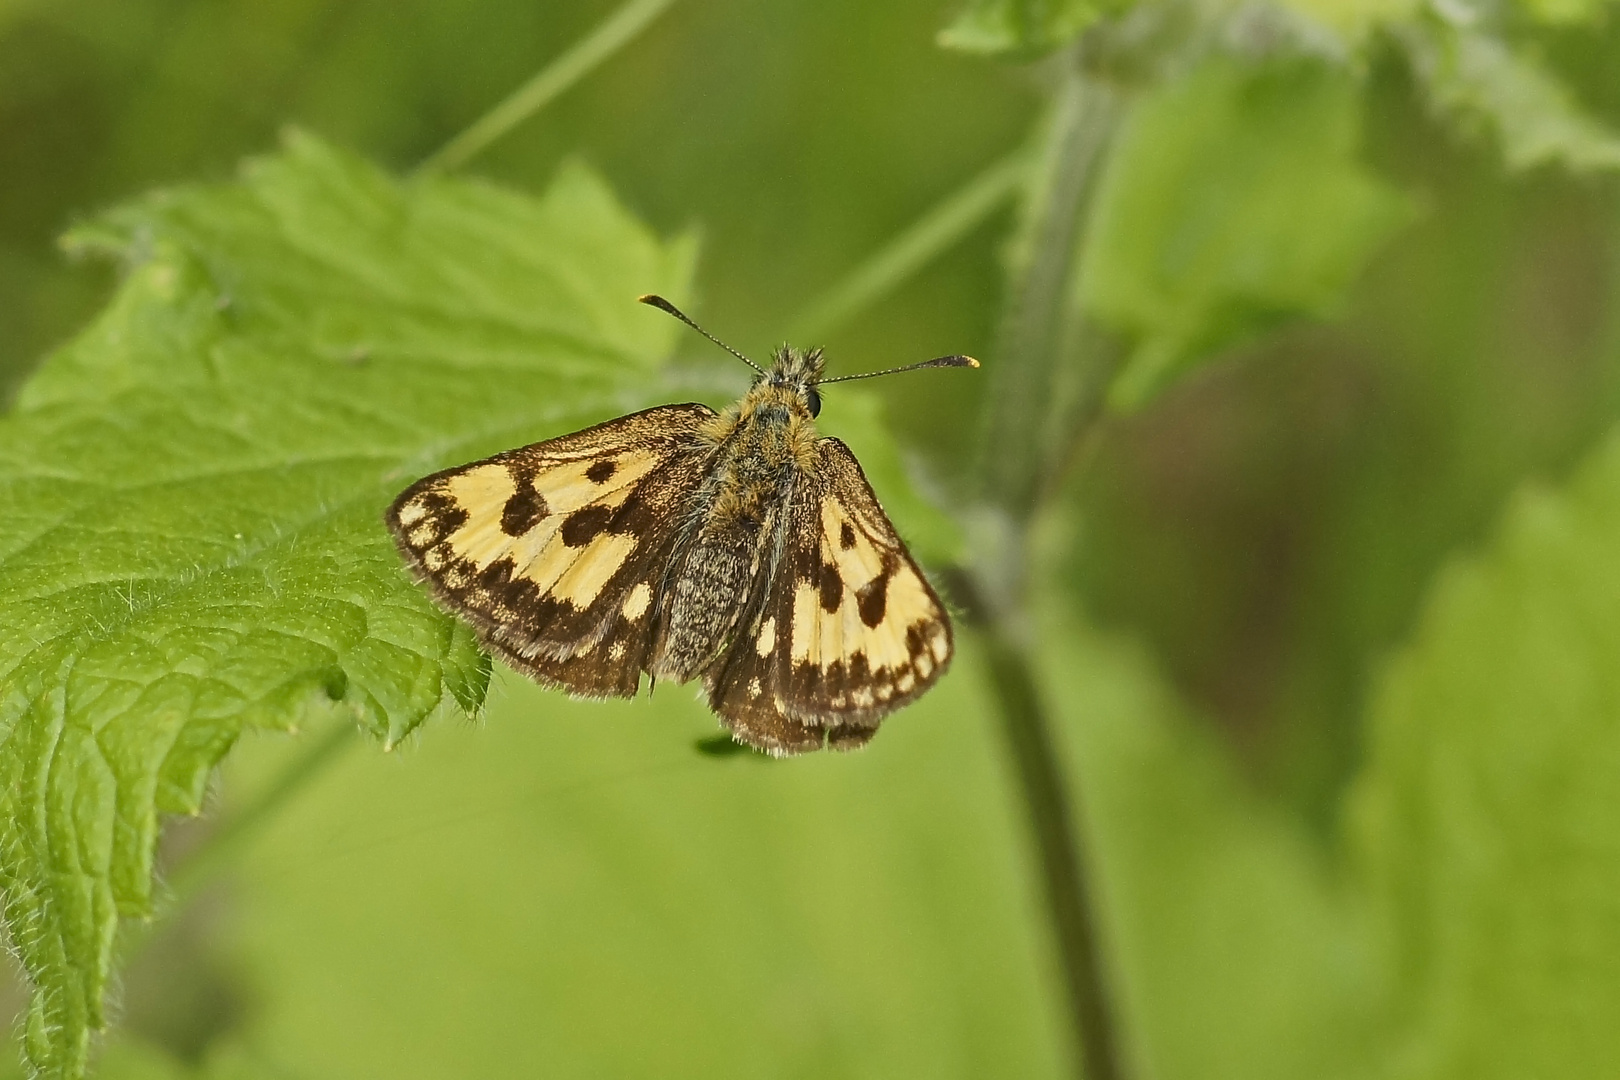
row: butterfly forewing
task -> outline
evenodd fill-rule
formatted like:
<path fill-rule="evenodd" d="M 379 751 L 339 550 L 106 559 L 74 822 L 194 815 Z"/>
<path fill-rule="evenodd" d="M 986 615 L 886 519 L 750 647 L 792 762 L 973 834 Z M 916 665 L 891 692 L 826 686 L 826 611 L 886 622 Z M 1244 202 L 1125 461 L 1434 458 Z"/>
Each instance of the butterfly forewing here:
<path fill-rule="evenodd" d="M 406 490 L 389 509 L 387 521 L 407 562 L 429 583 L 441 603 L 473 624 L 487 646 L 519 671 L 585 696 L 634 696 L 648 647 L 655 603 L 693 493 L 703 476 L 708 451 L 696 434 L 716 414 L 703 405 L 662 406 L 427 477 Z"/>
<path fill-rule="evenodd" d="M 848 447 L 834 438 L 818 442 L 815 473 L 802 478 L 793 498 L 782 554 L 773 573 L 758 582 L 768 599 L 706 681 L 712 706 L 745 740 L 779 752 L 797 752 L 827 743 L 843 748 L 868 740 L 882 717 L 919 696 L 942 674 L 954 652 L 949 620 L 940 601 L 898 537 Z"/>

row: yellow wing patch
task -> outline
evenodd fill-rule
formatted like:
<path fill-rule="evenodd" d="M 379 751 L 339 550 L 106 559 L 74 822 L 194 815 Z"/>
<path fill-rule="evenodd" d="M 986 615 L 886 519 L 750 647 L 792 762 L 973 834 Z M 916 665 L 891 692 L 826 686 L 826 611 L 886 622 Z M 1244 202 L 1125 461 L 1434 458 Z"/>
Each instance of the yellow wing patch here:
<path fill-rule="evenodd" d="M 508 563 L 504 578 L 530 581 L 542 594 L 581 610 L 591 604 L 636 548 L 636 536 L 604 530 L 612 515 L 661 460 L 658 454 L 628 449 L 616 455 L 535 466 L 522 460 L 485 462 L 444 478 L 440 485 L 420 491 L 401 505 L 397 516 L 409 545 L 421 552 L 422 563 L 429 572 L 442 574 L 448 587 L 465 589 L 498 562 Z M 490 595 L 482 605 L 502 618 L 511 618 L 512 608 L 502 598 Z M 460 523 L 446 534 L 443 527 L 453 519 Z"/>
<path fill-rule="evenodd" d="M 826 666 L 862 653 L 869 668 L 896 670 L 915 665 L 923 678 L 946 657 L 942 634 L 929 638 L 930 648 L 917 656 L 907 640 L 908 627 L 939 625 L 941 613 L 938 602 L 914 566 L 892 540 L 880 551 L 877 540 L 894 536 L 886 520 L 873 521 L 829 496 L 821 505 L 821 529 L 819 549 L 822 566 L 835 569 L 839 590 L 830 611 L 823 599 L 833 596 L 824 583 L 797 585 L 794 596 L 792 660 Z"/>

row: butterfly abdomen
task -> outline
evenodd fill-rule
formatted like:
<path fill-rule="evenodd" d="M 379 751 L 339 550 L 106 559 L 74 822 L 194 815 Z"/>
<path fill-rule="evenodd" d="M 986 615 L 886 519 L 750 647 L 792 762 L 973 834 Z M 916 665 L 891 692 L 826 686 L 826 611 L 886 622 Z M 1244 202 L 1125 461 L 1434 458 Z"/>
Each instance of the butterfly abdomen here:
<path fill-rule="evenodd" d="M 699 534 L 683 560 L 664 600 L 662 627 L 647 670 L 656 678 L 686 682 L 709 664 L 736 623 L 751 580 L 749 571 L 758 545 L 757 536 L 744 529 L 733 529 L 717 534 Z"/>

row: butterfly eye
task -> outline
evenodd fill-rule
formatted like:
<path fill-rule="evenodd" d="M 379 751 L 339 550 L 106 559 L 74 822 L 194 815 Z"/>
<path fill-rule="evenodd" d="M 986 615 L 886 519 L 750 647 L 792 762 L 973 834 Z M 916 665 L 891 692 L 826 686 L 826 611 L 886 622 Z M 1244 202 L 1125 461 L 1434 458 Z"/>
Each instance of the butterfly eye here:
<path fill-rule="evenodd" d="M 818 417 L 821 407 L 821 399 L 819 394 L 816 389 L 811 388 L 807 390 L 807 401 L 810 414 L 813 418 Z"/>

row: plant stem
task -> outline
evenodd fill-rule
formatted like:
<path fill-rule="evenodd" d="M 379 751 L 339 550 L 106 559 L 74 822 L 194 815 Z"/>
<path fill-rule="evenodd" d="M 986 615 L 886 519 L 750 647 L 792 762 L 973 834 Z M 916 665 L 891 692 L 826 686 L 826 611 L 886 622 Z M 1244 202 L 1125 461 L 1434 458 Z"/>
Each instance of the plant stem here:
<path fill-rule="evenodd" d="M 817 297 L 790 326 L 790 339 L 806 344 L 824 337 L 892 290 L 990 216 L 1012 196 L 1029 169 L 1029 154 L 1020 150 L 991 165 L 896 236 L 837 283 Z"/>
<path fill-rule="evenodd" d="M 1120 105 L 1116 90 L 1070 71 L 1055 94 L 1036 179 L 1014 250 L 1013 279 L 998 337 L 982 466 L 985 495 L 1021 523 L 1033 516 L 1053 451 L 1053 411 L 1062 396 L 1053 394 L 1063 368 L 1096 360 L 1092 354 L 1073 355 L 1080 340 L 1075 275 L 1087 207 L 1101 157 L 1117 121 Z"/>
<path fill-rule="evenodd" d="M 574 85 L 640 33 L 675 0 L 630 0 L 591 32 L 417 167 L 418 175 L 433 174 L 458 168 Z"/>
<path fill-rule="evenodd" d="M 1088 882 L 1084 846 L 1073 825 L 1074 814 L 1059 765 L 1050 727 L 1025 646 L 994 630 L 983 635 L 993 688 L 1003 712 L 1003 725 L 1020 781 L 1039 858 L 1047 904 L 1062 962 L 1062 969 L 1079 1043 L 1080 1075 L 1087 1080 L 1117 1080 L 1123 1075 Z"/>
<path fill-rule="evenodd" d="M 992 685 L 1028 817 L 1069 1004 L 1079 1074 L 1087 1080 L 1121 1080 L 1125 1074 L 1094 895 L 1088 880 L 1083 824 L 1069 794 L 1037 679 L 1028 589 L 1031 523 L 1051 489 L 1048 481 L 1094 413 L 1063 392 L 1064 385 L 1099 389 L 1109 357 L 1084 330 L 1075 278 L 1090 200 L 1102 158 L 1122 110 L 1118 91 L 1083 74 L 1073 54 L 1054 97 L 1014 253 L 1004 317 L 992 363 L 986 366 L 991 382 L 980 468 L 980 506 L 973 519 L 975 563 L 968 571 L 973 613 L 987 655 Z"/>

